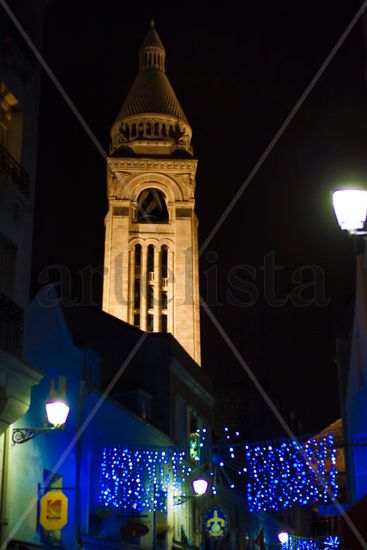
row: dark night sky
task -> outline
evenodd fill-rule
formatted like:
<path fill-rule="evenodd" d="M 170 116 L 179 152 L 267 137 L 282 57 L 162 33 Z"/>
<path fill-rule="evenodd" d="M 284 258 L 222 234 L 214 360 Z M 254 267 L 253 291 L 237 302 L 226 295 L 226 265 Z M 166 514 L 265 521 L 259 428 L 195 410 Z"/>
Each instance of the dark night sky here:
<path fill-rule="evenodd" d="M 364 53 L 362 23 L 358 24 L 209 247 L 218 254 L 218 304 L 212 310 L 254 371 L 265 381 L 270 392 L 294 409 L 307 431 L 320 428 L 338 416 L 337 380 L 334 359 L 335 337 L 353 293 L 354 264 L 351 242 L 338 231 L 330 205 L 330 191 L 336 185 L 351 178 L 366 180 L 367 92 L 364 81 Z M 53 1 L 46 18 L 45 58 L 103 146 L 108 150 L 110 127 L 135 77 L 138 66 L 137 54 L 152 15 L 167 52 L 168 75 L 193 129 L 195 155 L 199 160 L 196 209 L 200 222 L 199 238 L 202 243 L 360 6 L 358 2 L 302 1 L 225 3 L 217 7 L 200 3 L 104 2 L 94 7 L 89 1 L 69 2 Z M 87 265 L 97 266 L 103 264 L 104 218 L 107 209 L 105 163 L 51 82 L 44 76 L 42 90 L 38 187 L 35 220 L 33 288 L 37 289 L 37 274 L 48 265 L 64 264 L 71 270 L 76 294 L 81 283 L 77 272 Z M 291 277 L 295 269 L 308 264 L 317 265 L 324 278 L 329 305 L 300 307 L 290 303 L 281 307 L 270 306 L 264 298 L 263 269 L 264 257 L 274 251 L 276 264 L 284 267 L 275 274 L 275 293 L 282 298 L 296 286 Z M 244 375 L 227 346 L 202 311 L 202 362 L 217 382 L 240 380 Z M 241 263 L 255 267 L 259 299 L 250 307 L 236 307 L 227 303 L 228 270 Z M 206 271 L 210 266 L 205 253 L 200 262 L 202 295 L 207 297 Z M 100 286 L 96 277 L 95 300 L 100 300 Z M 237 292 L 236 296 L 243 301 L 249 297 Z"/>

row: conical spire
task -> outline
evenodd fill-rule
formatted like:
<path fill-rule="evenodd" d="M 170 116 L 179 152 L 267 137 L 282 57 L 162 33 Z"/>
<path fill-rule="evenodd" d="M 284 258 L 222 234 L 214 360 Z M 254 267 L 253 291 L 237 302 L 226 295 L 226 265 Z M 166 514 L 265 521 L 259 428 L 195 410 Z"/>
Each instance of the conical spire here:
<path fill-rule="evenodd" d="M 192 154 L 191 143 L 191 129 L 184 113 L 165 73 L 165 60 L 166 52 L 155 27 L 154 20 L 152 20 L 146 36 L 139 50 L 139 73 L 132 87 L 112 128 L 112 152 L 119 148 L 128 144 L 135 152 L 147 151 L 148 141 L 153 144 L 154 154 L 161 154 L 165 151 L 170 152 L 180 149 Z"/>
<path fill-rule="evenodd" d="M 153 18 L 150 22 L 150 27 L 146 36 L 141 46 L 141 50 L 142 49 L 146 47 L 158 47 L 164 50 L 164 47 L 157 32 L 155 28 L 155 23 Z"/>
<path fill-rule="evenodd" d="M 152 18 L 148 32 L 139 50 L 140 71 L 149 70 L 157 70 L 165 72 L 165 49 L 155 28 L 154 21 Z"/>

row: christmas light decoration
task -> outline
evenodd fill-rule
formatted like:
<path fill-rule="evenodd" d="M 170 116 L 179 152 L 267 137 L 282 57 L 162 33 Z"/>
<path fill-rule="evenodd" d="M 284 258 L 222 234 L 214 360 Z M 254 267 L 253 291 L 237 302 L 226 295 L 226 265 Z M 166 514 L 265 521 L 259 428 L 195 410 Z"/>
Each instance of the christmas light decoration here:
<path fill-rule="evenodd" d="M 337 496 L 336 469 L 336 453 L 333 443 L 333 437 L 329 435 L 322 438 L 310 440 L 300 445 L 293 441 L 280 443 L 278 446 L 266 444 L 251 446 L 245 445 L 246 465 L 248 478 L 247 489 L 247 500 L 250 511 L 259 511 L 276 510 L 296 505 L 308 505 L 313 503 L 328 502 L 334 500 Z"/>
<path fill-rule="evenodd" d="M 225 483 L 232 489 L 242 490 L 249 510 L 253 512 L 277 510 L 299 505 L 307 505 L 332 501 L 336 498 L 338 489 L 336 481 L 336 453 L 332 435 L 299 443 L 290 440 L 271 443 L 244 445 L 237 442 L 238 432 L 232 437 L 229 428 L 224 428 L 224 444 L 209 448 L 206 428 L 197 429 L 198 436 L 197 443 L 208 462 L 202 466 L 209 470 L 210 490 L 213 495 L 218 495 L 218 484 Z M 166 511 L 168 497 L 184 499 L 187 486 L 187 480 L 193 469 L 187 465 L 185 452 L 172 448 L 140 449 L 127 448 L 104 448 L 101 466 L 99 500 L 100 504 L 120 510 L 153 511 Z M 302 541 L 296 550 L 313 550 L 313 546 L 305 546 Z M 334 548 L 334 543 L 331 537 L 326 548 Z"/>
<path fill-rule="evenodd" d="M 241 489 L 245 491 L 247 504 L 250 511 L 257 511 L 277 510 L 299 505 L 308 505 L 316 503 L 333 501 L 337 497 L 336 468 L 336 452 L 332 435 L 319 438 L 314 438 L 302 443 L 289 440 L 248 445 L 238 444 L 239 432 L 232 434 L 229 428 L 225 426 L 224 431 L 223 443 L 211 449 L 209 465 L 213 472 L 214 482 L 211 489 L 213 494 L 217 493 L 216 481 L 223 481 L 232 489 Z M 202 430 L 198 430 L 202 441 L 204 441 Z"/>
<path fill-rule="evenodd" d="M 139 449 L 127 447 L 123 448 L 104 448 L 101 466 L 99 484 L 99 504 L 119 510 L 148 511 L 166 511 L 169 492 L 172 498 L 176 495 L 184 496 L 185 486 L 185 479 L 192 473 L 192 468 L 184 463 L 185 453 L 171 448 Z"/>
<path fill-rule="evenodd" d="M 315 538 L 306 538 L 290 535 L 287 541 L 281 545 L 282 550 L 329 550 L 339 548 L 341 543 L 339 536 L 331 536 Z"/>

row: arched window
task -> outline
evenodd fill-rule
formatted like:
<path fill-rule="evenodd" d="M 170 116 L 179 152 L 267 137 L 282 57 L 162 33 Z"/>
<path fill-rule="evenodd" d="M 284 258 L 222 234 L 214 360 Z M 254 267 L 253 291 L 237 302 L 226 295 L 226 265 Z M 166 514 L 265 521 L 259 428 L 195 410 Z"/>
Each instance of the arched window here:
<path fill-rule="evenodd" d="M 168 276 L 168 247 L 164 244 L 161 248 L 161 278 L 167 278 Z"/>
<path fill-rule="evenodd" d="M 136 244 L 134 248 L 135 277 L 134 278 L 134 304 L 133 321 L 135 326 L 140 327 L 140 313 L 141 291 L 140 279 L 141 271 L 141 256 L 142 248 L 140 244 Z"/>
<path fill-rule="evenodd" d="M 141 272 L 141 252 L 142 248 L 140 244 L 136 244 L 138 245 L 135 245 L 135 276 L 138 277 L 140 276 Z"/>
<path fill-rule="evenodd" d="M 154 247 L 153 245 L 149 245 L 147 251 L 147 270 L 148 274 L 150 273 L 154 273 Z"/>
<path fill-rule="evenodd" d="M 162 192 L 156 189 L 151 188 L 149 189 L 145 189 L 140 195 L 137 202 L 137 221 L 140 223 L 168 223 L 168 211 L 165 198 Z"/>

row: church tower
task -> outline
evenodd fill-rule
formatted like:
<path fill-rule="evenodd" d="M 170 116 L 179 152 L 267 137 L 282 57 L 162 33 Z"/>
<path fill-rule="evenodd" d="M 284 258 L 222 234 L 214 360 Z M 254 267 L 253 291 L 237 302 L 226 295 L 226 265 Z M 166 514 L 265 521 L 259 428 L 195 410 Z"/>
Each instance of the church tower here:
<path fill-rule="evenodd" d="M 194 210 L 197 161 L 193 157 L 191 142 L 192 130 L 165 73 L 165 50 L 152 21 L 149 31 L 139 51 L 139 73 L 112 127 L 111 135 L 112 143 L 107 169 L 109 209 L 105 221 L 106 230 L 105 245 L 105 268 L 103 298 L 103 310 L 145 331 L 170 332 L 196 361 L 200 365 L 200 340 L 197 218 Z"/>

